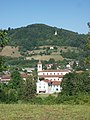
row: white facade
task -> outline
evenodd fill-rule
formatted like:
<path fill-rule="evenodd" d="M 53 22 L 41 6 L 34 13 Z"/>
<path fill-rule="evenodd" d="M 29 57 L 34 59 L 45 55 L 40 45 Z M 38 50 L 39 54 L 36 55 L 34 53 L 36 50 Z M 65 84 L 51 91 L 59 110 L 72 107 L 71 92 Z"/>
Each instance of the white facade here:
<path fill-rule="evenodd" d="M 46 93 L 46 94 L 49 94 L 49 93 L 51 94 L 51 93 L 60 92 L 61 91 L 61 88 L 60 88 L 60 81 L 59 84 L 56 85 L 55 84 L 51 84 L 51 82 L 48 81 L 44 81 L 42 80 L 42 81 L 39 81 L 37 82 L 37 93 L 41 94 L 40 93 Z M 50 83 L 50 84 L 49 83 Z M 51 84 L 51 85 L 50 84 Z"/>
<path fill-rule="evenodd" d="M 61 88 L 60 85 L 52 85 L 52 93 L 59 92 L 61 92 Z"/>
<path fill-rule="evenodd" d="M 48 83 L 47 83 L 43 81 L 38 81 L 37 84 L 37 93 L 43 93 L 41 92 L 45 93 L 48 93 Z"/>
<path fill-rule="evenodd" d="M 55 48 L 53 46 L 49 48 L 52 50 Z"/>
<path fill-rule="evenodd" d="M 25 70 L 29 73 L 30 73 L 34 70 L 36 69 L 34 68 L 24 68 L 21 70 L 25 71 Z"/>
<path fill-rule="evenodd" d="M 40 93 L 51 93 L 49 94 L 56 92 L 60 92 L 61 90 L 60 84 L 64 75 L 70 72 L 71 71 L 64 69 L 66 70 L 42 70 L 41 67 L 42 69 L 42 65 L 40 62 L 38 65 L 38 76 L 37 87 L 37 91 L 38 95 Z"/>
<path fill-rule="evenodd" d="M 69 63 L 68 65 L 67 63 L 66 68 L 71 69 L 71 65 Z"/>

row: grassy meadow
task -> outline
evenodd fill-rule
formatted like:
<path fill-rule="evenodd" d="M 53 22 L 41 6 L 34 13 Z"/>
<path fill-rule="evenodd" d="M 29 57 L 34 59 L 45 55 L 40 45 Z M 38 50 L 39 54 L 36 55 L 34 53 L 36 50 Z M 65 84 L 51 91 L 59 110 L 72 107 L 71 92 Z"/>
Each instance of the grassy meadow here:
<path fill-rule="evenodd" d="M 90 106 L 86 105 L 38 105 L 22 104 L 0 104 L 0 120 L 90 120 Z"/>

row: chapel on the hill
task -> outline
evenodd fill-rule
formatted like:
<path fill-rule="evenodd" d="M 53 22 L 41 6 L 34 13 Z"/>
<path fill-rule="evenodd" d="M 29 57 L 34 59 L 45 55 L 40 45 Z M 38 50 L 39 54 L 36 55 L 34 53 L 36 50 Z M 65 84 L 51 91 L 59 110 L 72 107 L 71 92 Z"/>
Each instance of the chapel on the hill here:
<path fill-rule="evenodd" d="M 60 84 L 64 75 L 70 72 L 71 71 L 67 69 L 61 70 L 43 70 L 42 68 L 42 64 L 43 63 L 39 62 L 37 68 L 38 66 L 37 70 L 38 68 L 38 75 L 37 88 L 37 92 L 38 94 L 42 93 L 51 94 L 56 92 L 60 92 L 61 90 Z"/>

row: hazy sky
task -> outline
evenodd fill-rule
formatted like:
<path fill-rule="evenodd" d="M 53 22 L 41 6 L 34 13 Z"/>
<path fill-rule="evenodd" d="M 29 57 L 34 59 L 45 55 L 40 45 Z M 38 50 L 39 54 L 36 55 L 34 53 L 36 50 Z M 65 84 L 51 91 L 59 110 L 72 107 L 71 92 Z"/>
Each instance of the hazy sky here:
<path fill-rule="evenodd" d="M 56 27 L 65 29 L 80 33 L 87 33 L 88 31 L 87 22 L 90 22 L 90 0 L 0 0 L 0 29 L 7 29 L 8 27 L 15 28 L 24 26 L 36 23 L 41 23 Z"/>

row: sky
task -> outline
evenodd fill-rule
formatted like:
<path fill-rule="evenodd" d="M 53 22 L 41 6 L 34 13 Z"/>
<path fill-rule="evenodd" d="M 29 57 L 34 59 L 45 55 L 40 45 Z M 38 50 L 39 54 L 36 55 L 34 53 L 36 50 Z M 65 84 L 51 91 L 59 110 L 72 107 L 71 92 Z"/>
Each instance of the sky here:
<path fill-rule="evenodd" d="M 32 24 L 40 23 L 48 25 L 54 27 L 61 28 L 72 31 L 77 32 L 80 34 L 86 34 L 88 33 L 88 29 L 87 22 L 90 22 L 90 0 L 0 0 L 0 29 L 8 29 L 8 27 L 13 28 L 17 28 L 26 26 Z"/>

